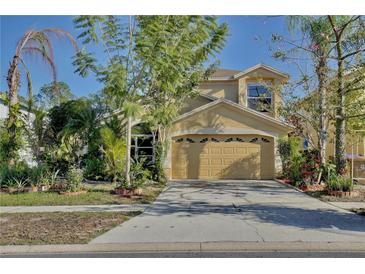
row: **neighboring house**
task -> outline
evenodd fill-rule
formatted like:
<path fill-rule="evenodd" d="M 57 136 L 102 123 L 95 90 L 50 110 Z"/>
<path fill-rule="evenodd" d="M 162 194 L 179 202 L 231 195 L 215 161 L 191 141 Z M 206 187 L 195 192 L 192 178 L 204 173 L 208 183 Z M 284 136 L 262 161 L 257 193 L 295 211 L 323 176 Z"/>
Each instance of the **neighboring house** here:
<path fill-rule="evenodd" d="M 277 110 L 280 103 L 280 98 L 268 89 L 266 83 L 275 84 L 281 84 L 290 79 L 288 75 L 266 65 L 259 64 L 244 71 L 228 70 L 218 70 L 205 82 L 201 84 L 199 96 L 188 100 L 182 110 L 180 116 L 175 119 L 169 132 L 171 142 L 165 165 L 166 172 L 169 179 L 273 179 L 281 169 L 281 162 L 276 148 L 278 138 L 287 135 L 292 128 L 279 119 Z M 266 104 L 268 108 L 258 107 Z"/>
<path fill-rule="evenodd" d="M 346 134 L 346 153 L 348 161 L 350 168 L 353 164 L 353 172 L 352 174 L 353 178 L 358 179 L 365 182 L 365 129 L 361 130 Z M 328 130 L 326 157 L 331 160 L 334 160 L 335 156 L 335 129 L 333 124 L 331 124 Z M 310 137 L 312 141 L 307 143 L 309 144 L 307 148 L 309 149 L 318 148 L 317 146 L 318 139 L 317 135 L 312 127 L 307 126 L 305 130 L 304 134 Z M 304 140 L 305 143 L 308 140 Z"/>
<path fill-rule="evenodd" d="M 360 181 L 365 181 L 365 128 L 361 128 L 364 126 L 358 125 L 359 130 L 354 130 L 346 134 L 346 154 L 350 168 L 353 164 L 353 171 L 351 175 L 356 179 Z M 304 144 L 304 149 L 318 149 L 318 136 L 316 130 L 312 127 L 310 123 L 306 123 L 306 125 L 303 129 L 303 133 L 306 138 L 303 140 Z M 335 155 L 335 128 L 334 121 L 330 121 L 327 132 L 327 141 L 326 158 L 334 161 Z M 300 104 L 305 104 L 313 99 L 316 100 L 316 97 L 312 97 L 313 95 L 316 96 L 316 91 L 302 100 Z M 357 103 L 364 100 L 364 95 L 360 92 L 355 99 Z"/>
<path fill-rule="evenodd" d="M 8 115 L 8 107 L 2 99 L 1 95 L 3 94 L 0 91 L 0 122 L 6 119 Z"/>

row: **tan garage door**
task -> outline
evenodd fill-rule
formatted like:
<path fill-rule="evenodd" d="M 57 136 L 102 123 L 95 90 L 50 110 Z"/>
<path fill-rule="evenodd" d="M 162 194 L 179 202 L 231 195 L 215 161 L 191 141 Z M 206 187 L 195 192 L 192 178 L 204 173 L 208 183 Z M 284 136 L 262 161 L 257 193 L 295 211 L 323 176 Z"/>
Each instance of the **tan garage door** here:
<path fill-rule="evenodd" d="M 173 179 L 268 179 L 273 177 L 274 167 L 273 142 L 268 138 L 253 135 L 235 136 L 224 136 L 211 135 L 207 136 L 186 136 L 173 139 L 172 156 L 172 175 Z"/>

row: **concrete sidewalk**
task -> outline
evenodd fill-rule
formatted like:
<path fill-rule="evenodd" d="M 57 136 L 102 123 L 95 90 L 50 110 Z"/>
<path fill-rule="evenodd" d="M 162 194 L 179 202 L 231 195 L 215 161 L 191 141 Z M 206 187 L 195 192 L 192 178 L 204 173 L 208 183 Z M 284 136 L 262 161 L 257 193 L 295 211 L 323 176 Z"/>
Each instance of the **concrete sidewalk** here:
<path fill-rule="evenodd" d="M 175 243 L 140 243 L 106 244 L 86 244 L 64 245 L 18 245 L 0 246 L 0 255 L 19 254 L 43 254 L 52 253 L 63 254 L 70 253 L 117 252 L 194 252 L 217 251 L 237 252 L 240 251 L 266 251 L 279 252 L 284 251 L 288 252 L 301 251 L 309 252 L 318 251 L 343 251 L 348 252 L 361 251 L 365 251 L 365 243 L 353 242 L 266 242 L 196 242 L 190 243 L 186 242 L 182 243 L 179 242 Z"/>
<path fill-rule="evenodd" d="M 87 205 L 65 206 L 4 206 L 0 207 L 0 213 L 18 213 L 41 212 L 113 212 L 118 211 L 122 212 L 139 211 L 144 211 L 150 204 L 143 205 L 145 204 L 131 204 L 129 205 Z"/>

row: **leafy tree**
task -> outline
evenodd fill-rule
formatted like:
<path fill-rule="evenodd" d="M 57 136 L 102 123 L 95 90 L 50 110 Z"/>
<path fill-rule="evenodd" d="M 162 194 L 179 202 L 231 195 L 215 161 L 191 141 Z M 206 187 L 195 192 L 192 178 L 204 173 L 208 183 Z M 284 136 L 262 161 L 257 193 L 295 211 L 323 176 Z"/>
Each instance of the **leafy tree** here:
<path fill-rule="evenodd" d="M 68 101 L 74 99 L 74 96 L 72 92 L 67 84 L 63 82 L 56 82 L 45 85 L 44 85 L 40 88 L 40 92 L 37 94 L 36 99 L 41 107 L 48 109 L 49 109 L 60 104 Z"/>
<path fill-rule="evenodd" d="M 121 177 L 124 172 L 125 164 L 125 160 L 123 156 L 127 155 L 126 154 L 126 146 L 125 142 L 123 138 L 118 138 L 112 130 L 107 127 L 100 128 L 100 134 L 102 141 L 103 146 L 102 150 L 105 156 L 106 162 L 106 170 L 108 174 L 112 177 L 112 182 L 117 182 Z"/>
<path fill-rule="evenodd" d="M 106 54 L 106 62 L 97 61 L 93 55 L 84 51 L 75 56 L 74 64 L 78 74 L 86 76 L 90 73 L 95 73 L 98 78 L 104 85 L 103 92 L 111 99 L 110 104 L 114 106 L 116 110 L 120 109 L 125 115 L 126 122 L 126 143 L 128 148 L 132 121 L 136 120 L 135 113 L 128 117 L 127 105 L 135 107 L 137 103 L 143 106 L 145 115 L 156 117 L 155 125 L 161 142 L 166 139 L 166 128 L 175 116 L 183 100 L 193 95 L 198 84 L 211 73 L 214 66 L 206 62 L 223 47 L 227 29 L 226 25 L 217 23 L 216 17 L 208 16 L 140 16 L 119 18 L 114 16 L 79 16 L 74 19 L 76 28 L 82 30 L 78 37 L 85 44 L 92 43 L 101 43 Z M 126 180 L 129 180 L 130 157 L 127 156 Z M 163 117 L 153 114 L 157 112 L 167 114 Z M 115 111 L 119 115 L 121 111 Z"/>
<path fill-rule="evenodd" d="M 61 164 L 64 162 L 74 164 L 80 164 L 81 158 L 86 152 L 85 148 L 88 147 L 90 153 L 92 153 L 96 150 L 99 150 L 94 147 L 100 145 L 98 129 L 100 125 L 100 118 L 103 113 L 93 105 L 91 101 L 85 98 L 80 98 L 80 99 L 68 101 L 49 110 L 49 121 L 48 132 L 52 135 L 51 140 L 48 144 L 48 147 L 53 148 L 54 157 L 60 160 Z"/>
<path fill-rule="evenodd" d="M 363 78 L 364 70 L 364 24 L 360 16 L 307 16 L 301 17 L 295 16 L 290 18 L 289 23 L 301 31 L 299 36 L 289 40 L 279 35 L 272 36 L 274 41 L 286 46 L 284 51 L 282 48 L 274 53 L 274 57 L 287 62 L 293 62 L 298 68 L 301 78 L 287 87 L 290 90 L 285 98 L 287 102 L 286 106 L 281 109 L 287 120 L 296 124 L 298 135 L 306 135 L 306 129 L 313 129 L 317 132 L 318 147 L 321 151 L 322 167 L 324 166 L 327 140 L 327 133 L 329 126 L 335 122 L 336 134 L 336 164 L 338 174 L 344 174 L 346 162 L 345 145 L 345 133 L 355 129 L 359 129 L 364 126 L 364 114 L 365 100 L 363 94 L 365 87 Z M 298 88 L 303 93 L 305 97 L 298 95 Z M 310 64 L 310 73 L 302 68 L 307 68 Z"/>
<path fill-rule="evenodd" d="M 335 49 L 335 59 L 337 64 L 336 87 L 336 134 L 335 145 L 336 149 L 335 153 L 336 163 L 336 169 L 339 174 L 344 174 L 346 169 L 346 151 L 345 147 L 346 141 L 346 120 L 353 117 L 347 115 L 346 111 L 352 107 L 346 106 L 346 97 L 356 90 L 365 90 L 365 86 L 358 83 L 363 81 L 363 70 L 365 66 L 364 58 L 365 46 L 365 24 L 363 16 L 327 16 L 329 22 L 331 26 L 333 41 L 333 46 Z M 362 105 L 362 109 L 360 114 L 355 115 L 355 117 L 365 117 L 365 114 L 363 110 L 364 105 Z M 346 83 L 346 72 L 352 75 L 351 80 Z M 355 73 L 357 76 L 353 77 Z"/>
<path fill-rule="evenodd" d="M 31 76 L 30 72 L 23 58 L 26 55 L 32 55 L 40 57 L 50 66 L 54 81 L 56 81 L 56 71 L 53 53 L 53 46 L 51 42 L 51 35 L 55 35 L 66 39 L 71 42 L 75 49 L 77 49 L 77 44 L 71 35 L 67 32 L 61 29 L 53 28 L 49 28 L 45 29 L 39 30 L 32 29 L 26 32 L 21 38 L 17 44 L 14 55 L 9 67 L 7 75 L 9 106 L 9 113 L 6 124 L 10 137 L 9 147 L 11 152 L 9 156 L 10 164 L 13 164 L 15 160 L 17 151 L 20 147 L 21 139 L 21 130 L 23 127 L 18 99 L 18 91 L 20 86 L 21 72 L 21 67 L 22 67 L 26 75 L 29 104 L 31 107 L 33 95 Z"/>
<path fill-rule="evenodd" d="M 288 28 L 292 31 L 299 31 L 300 35 L 299 39 L 296 37 L 292 39 L 288 40 L 280 36 L 273 36 L 274 41 L 282 43 L 289 47 L 286 51 L 276 51 L 273 57 L 286 61 L 289 59 L 294 60 L 301 72 L 301 62 L 306 61 L 307 66 L 308 60 L 313 68 L 313 75 L 309 76 L 303 72 L 302 77 L 297 85 L 302 87 L 310 96 L 303 101 L 302 98 L 291 97 L 287 105 L 281 109 L 289 122 L 293 123 L 300 130 L 299 135 L 307 134 L 303 130 L 303 123 L 316 131 L 318 139 L 316 146 L 320 152 L 320 159 L 322 167 L 326 161 L 326 152 L 328 135 L 327 133 L 330 121 L 328 107 L 329 104 L 328 99 L 329 95 L 328 92 L 329 74 L 330 70 L 329 65 L 330 54 L 332 49 L 330 42 L 330 26 L 325 16 L 288 16 Z M 296 42 L 298 39 L 301 43 Z"/>

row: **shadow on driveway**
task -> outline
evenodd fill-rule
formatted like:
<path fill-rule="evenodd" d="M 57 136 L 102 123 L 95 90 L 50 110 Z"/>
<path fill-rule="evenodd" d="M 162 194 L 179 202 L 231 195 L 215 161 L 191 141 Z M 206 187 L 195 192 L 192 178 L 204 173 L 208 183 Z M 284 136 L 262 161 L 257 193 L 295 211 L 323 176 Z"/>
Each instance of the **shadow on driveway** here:
<path fill-rule="evenodd" d="M 161 195 L 160 197 L 144 214 L 148 216 L 163 216 L 174 214 L 178 217 L 191 217 L 201 215 L 217 214 L 226 215 L 232 215 L 243 220 L 248 220 L 261 223 L 269 223 L 278 225 L 289 226 L 306 229 L 336 229 L 345 231 L 360 232 L 365 232 L 365 217 L 354 214 L 349 212 L 345 212 L 287 187 L 280 185 L 275 182 L 255 182 L 251 183 L 223 182 L 218 183 L 204 182 L 199 182 L 187 183 L 174 183 L 166 190 L 165 195 Z M 256 200 L 258 194 L 267 197 L 275 197 L 282 196 L 278 202 L 273 202 L 261 203 L 258 199 L 253 203 L 246 200 L 245 198 L 250 198 L 254 194 Z M 221 197 L 220 195 L 227 197 L 237 198 L 241 198 L 243 202 L 238 206 L 228 202 L 229 198 L 223 203 L 215 197 Z M 298 199 L 298 206 L 292 203 L 288 204 L 288 199 Z M 178 196 L 178 200 L 173 199 Z M 201 199 L 203 197 L 207 199 Z"/>

